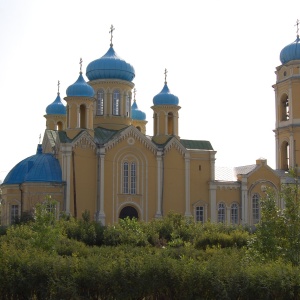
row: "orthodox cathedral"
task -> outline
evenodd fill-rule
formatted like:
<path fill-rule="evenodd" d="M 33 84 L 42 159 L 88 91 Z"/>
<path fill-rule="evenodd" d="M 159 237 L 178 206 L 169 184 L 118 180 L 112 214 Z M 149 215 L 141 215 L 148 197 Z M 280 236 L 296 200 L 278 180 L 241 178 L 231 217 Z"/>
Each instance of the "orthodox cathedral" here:
<path fill-rule="evenodd" d="M 269 167 L 265 158 L 257 159 L 255 164 L 233 168 L 234 179 L 229 181 L 219 176 L 215 166 L 216 152 L 209 141 L 199 139 L 189 140 L 179 137 L 179 99 L 169 89 L 165 70 L 165 81 L 160 92 L 153 97 L 153 136 L 146 135 L 146 126 L 147 122 L 145 113 L 138 109 L 134 86 L 135 71 L 133 66 L 118 56 L 112 44 L 113 27 L 111 27 L 111 43 L 107 52 L 101 57 L 89 63 L 86 69 L 87 82 L 82 73 L 82 63 L 77 80 L 67 88 L 63 105 L 59 89 L 55 101 L 46 107 L 46 127 L 42 141 L 37 146 L 36 154 L 22 160 L 10 171 L 2 183 L 1 225 L 11 224 L 25 213 L 31 212 L 36 204 L 44 201 L 49 196 L 56 201 L 55 210 L 57 214 L 64 213 L 80 218 L 84 211 L 89 211 L 92 217 L 103 224 L 112 224 L 127 216 L 146 221 L 162 217 L 171 211 L 193 218 L 198 222 L 210 221 L 231 224 L 256 224 L 260 218 L 260 208 L 259 201 L 268 186 L 273 189 L 279 195 L 281 184 L 289 180 L 288 170 L 297 166 L 300 161 L 300 42 L 298 33 L 295 41 L 283 48 L 280 54 L 281 65 L 276 68 L 276 82 L 273 86 L 275 92 L 276 118 L 275 132 L 276 170 Z M 284 204 L 278 196 L 278 205 L 282 208 Z"/>

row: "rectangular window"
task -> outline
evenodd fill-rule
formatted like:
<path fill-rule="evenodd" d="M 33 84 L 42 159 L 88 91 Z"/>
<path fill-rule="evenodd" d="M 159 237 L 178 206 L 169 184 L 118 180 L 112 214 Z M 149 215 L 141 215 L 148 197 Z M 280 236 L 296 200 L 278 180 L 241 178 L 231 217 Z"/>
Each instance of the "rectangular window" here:
<path fill-rule="evenodd" d="M 19 216 L 19 205 L 11 205 L 11 224 L 13 224 L 18 220 Z"/>
<path fill-rule="evenodd" d="M 129 167 L 127 162 L 126 161 L 123 165 L 123 192 L 124 194 L 128 194 L 129 192 Z"/>
<path fill-rule="evenodd" d="M 204 208 L 203 206 L 199 206 L 197 207 L 196 208 L 196 222 L 199 222 L 204 223 Z"/>
<path fill-rule="evenodd" d="M 231 223 L 234 224 L 238 224 L 238 205 L 234 203 L 234 204 L 231 205 Z"/>
<path fill-rule="evenodd" d="M 131 183 L 130 181 L 131 185 L 131 194 L 136 194 L 136 165 L 133 161 L 133 163 L 131 163 Z"/>
<path fill-rule="evenodd" d="M 104 113 L 104 92 L 103 90 L 99 90 L 97 93 L 97 107 L 96 114 L 99 115 L 103 115 Z"/>

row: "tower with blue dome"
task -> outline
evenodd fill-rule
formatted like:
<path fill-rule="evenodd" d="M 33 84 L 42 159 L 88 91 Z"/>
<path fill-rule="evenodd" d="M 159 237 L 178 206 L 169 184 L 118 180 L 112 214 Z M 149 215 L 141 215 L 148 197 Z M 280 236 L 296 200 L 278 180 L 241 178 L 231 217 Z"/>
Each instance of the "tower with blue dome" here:
<path fill-rule="evenodd" d="M 145 112 L 141 111 L 138 107 L 137 103 L 136 102 L 136 89 L 134 89 L 134 98 L 133 103 L 131 107 L 131 109 L 132 125 L 134 126 L 140 131 L 144 134 L 146 134 L 146 126 L 147 122 L 146 120 L 146 116 Z"/>
<path fill-rule="evenodd" d="M 165 68 L 165 79 L 164 86 L 160 93 L 153 97 L 153 106 L 151 107 L 153 110 L 153 140 L 158 143 L 162 143 L 168 139 L 173 136 L 179 138 L 178 133 L 178 120 L 179 116 L 178 113 L 181 107 L 179 105 L 179 100 L 177 96 L 171 93 L 167 84 L 167 71 Z"/>
<path fill-rule="evenodd" d="M 299 27 L 299 20 L 296 22 L 297 30 L 296 39 L 281 50 L 280 57 L 281 65 L 276 68 L 276 82 L 273 86 L 275 92 L 276 110 L 276 126 L 275 131 L 276 151 L 276 168 L 285 170 L 287 171 L 300 165 L 300 106 L 299 102 L 300 94 L 300 70 L 299 66 L 300 62 L 300 50 Z"/>
<path fill-rule="evenodd" d="M 64 104 L 62 103 L 59 89 L 60 83 L 58 80 L 58 90 L 56 99 L 50 104 L 46 107 L 46 113 L 44 116 L 46 119 L 46 128 L 50 130 L 64 130 L 66 127 L 66 108 Z"/>
<path fill-rule="evenodd" d="M 95 100 L 94 95 L 94 91 L 92 87 L 84 80 L 82 73 L 82 59 L 80 59 L 80 71 L 79 76 L 75 83 L 69 86 L 66 91 L 67 97 L 64 98 L 67 103 L 67 121 L 68 125 L 66 131 L 69 138 L 73 138 L 83 130 L 88 130 L 92 137 L 94 133 L 93 128 L 93 108 Z"/>

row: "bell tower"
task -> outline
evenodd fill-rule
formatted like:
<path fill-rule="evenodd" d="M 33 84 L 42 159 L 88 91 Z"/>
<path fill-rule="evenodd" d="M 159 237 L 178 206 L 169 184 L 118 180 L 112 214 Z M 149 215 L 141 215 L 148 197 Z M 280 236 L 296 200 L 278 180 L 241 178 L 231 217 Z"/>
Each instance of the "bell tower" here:
<path fill-rule="evenodd" d="M 280 56 L 281 65 L 277 67 L 275 72 L 276 76 L 276 82 L 273 86 L 275 93 L 276 121 L 275 135 L 276 145 L 276 169 L 279 169 L 287 171 L 300 165 L 300 50 L 299 27 L 299 20 L 297 20 L 297 36 L 295 41 L 282 49 Z"/>

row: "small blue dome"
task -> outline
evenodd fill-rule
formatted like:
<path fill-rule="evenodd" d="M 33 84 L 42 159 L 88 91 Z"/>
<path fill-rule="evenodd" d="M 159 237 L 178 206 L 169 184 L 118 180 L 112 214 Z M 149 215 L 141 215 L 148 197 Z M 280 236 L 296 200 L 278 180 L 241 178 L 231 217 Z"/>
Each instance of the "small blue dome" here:
<path fill-rule="evenodd" d="M 76 82 L 68 87 L 66 91 L 67 96 L 74 96 L 89 97 L 93 97 L 94 95 L 94 91 L 92 87 L 86 83 L 86 82 L 83 77 L 81 71 L 80 74 Z"/>
<path fill-rule="evenodd" d="M 112 46 L 111 46 L 105 55 L 98 59 L 91 62 L 87 67 L 86 71 L 86 75 L 90 81 L 100 79 L 119 79 L 128 81 L 132 81 L 135 76 L 135 71 L 133 67 L 128 63 L 117 55 Z"/>
<path fill-rule="evenodd" d="M 146 114 L 140 110 L 139 110 L 135 100 L 134 101 L 133 105 L 132 103 L 131 111 L 132 119 L 135 120 L 145 121 L 146 119 Z"/>
<path fill-rule="evenodd" d="M 179 101 L 178 97 L 172 94 L 169 89 L 167 85 L 167 83 L 166 82 L 161 92 L 155 96 L 154 96 L 153 100 L 153 104 L 156 105 L 178 105 Z"/>
<path fill-rule="evenodd" d="M 51 154 L 43 154 L 41 146 L 39 143 L 36 154 L 25 159 L 18 163 L 8 174 L 4 180 L 2 184 L 20 184 L 26 182 L 62 182 L 62 174 L 60 165 L 58 160 Z"/>
<path fill-rule="evenodd" d="M 292 43 L 283 48 L 280 53 L 280 60 L 282 64 L 288 63 L 289 61 L 296 60 L 300 60 L 300 39 L 298 34 L 296 40 Z"/>
<path fill-rule="evenodd" d="M 53 103 L 52 103 L 46 107 L 46 114 L 51 115 L 57 115 L 57 114 L 61 115 L 65 115 L 66 113 L 66 108 L 63 104 L 60 97 L 60 94 L 58 93 L 56 98 Z"/>

